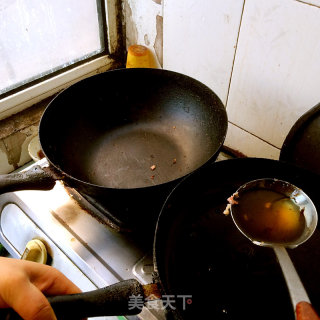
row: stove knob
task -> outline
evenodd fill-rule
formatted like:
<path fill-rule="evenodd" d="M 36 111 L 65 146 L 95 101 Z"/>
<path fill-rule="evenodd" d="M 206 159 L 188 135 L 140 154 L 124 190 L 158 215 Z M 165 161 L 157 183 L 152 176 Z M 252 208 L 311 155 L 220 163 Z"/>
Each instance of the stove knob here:
<path fill-rule="evenodd" d="M 22 260 L 26 260 L 35 262 L 43 264 L 46 264 L 47 260 L 47 251 L 45 246 L 41 240 L 37 239 L 33 239 L 27 243 L 26 247 L 21 257 Z"/>

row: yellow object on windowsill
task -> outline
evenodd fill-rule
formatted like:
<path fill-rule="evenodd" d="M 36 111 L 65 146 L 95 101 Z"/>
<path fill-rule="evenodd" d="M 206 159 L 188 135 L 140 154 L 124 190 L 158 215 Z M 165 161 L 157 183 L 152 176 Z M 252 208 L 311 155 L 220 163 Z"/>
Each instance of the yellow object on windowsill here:
<path fill-rule="evenodd" d="M 156 67 L 153 56 L 147 47 L 140 45 L 131 45 L 128 49 L 127 60 L 126 67 L 129 68 L 154 68 Z"/>

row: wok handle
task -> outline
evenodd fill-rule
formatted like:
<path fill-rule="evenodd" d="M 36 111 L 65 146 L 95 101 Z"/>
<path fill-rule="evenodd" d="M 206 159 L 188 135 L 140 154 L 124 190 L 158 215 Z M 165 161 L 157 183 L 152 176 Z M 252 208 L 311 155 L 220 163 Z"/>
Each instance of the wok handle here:
<path fill-rule="evenodd" d="M 71 295 L 65 295 L 50 297 L 48 299 L 58 319 L 81 319 L 86 317 L 111 316 L 132 315 L 139 314 L 142 309 L 141 302 L 139 305 L 136 301 L 144 301 L 143 288 L 141 284 L 135 279 L 129 279 L 104 288 L 88 292 Z"/>
<path fill-rule="evenodd" d="M 132 315 L 139 314 L 142 310 L 144 298 L 143 287 L 138 281 L 134 279 L 125 280 L 107 287 L 83 293 L 50 297 L 48 299 L 55 313 L 58 320 L 79 320 L 88 317 Z M 12 310 L 4 309 L 0 310 L 0 319 L 13 320 L 21 319 L 18 314 Z"/>
<path fill-rule="evenodd" d="M 8 174 L 4 175 L 0 175 L 0 194 L 8 192 L 23 190 L 49 190 L 54 187 L 56 178 L 54 178 L 53 174 L 50 174 L 50 170 L 44 169 L 37 164 L 28 170 L 17 173 Z"/>

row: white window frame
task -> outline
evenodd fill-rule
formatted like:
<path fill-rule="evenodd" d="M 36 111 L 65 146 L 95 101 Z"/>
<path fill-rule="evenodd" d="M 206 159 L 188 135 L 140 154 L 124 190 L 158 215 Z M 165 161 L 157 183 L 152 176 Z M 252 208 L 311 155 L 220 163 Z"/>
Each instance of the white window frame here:
<path fill-rule="evenodd" d="M 107 38 L 109 55 L 105 55 L 84 63 L 32 86 L 0 99 L 0 120 L 25 109 L 46 98 L 51 96 L 74 83 L 89 76 L 105 71 L 111 68 L 116 62 L 109 54 L 114 54 L 121 40 L 117 26 L 117 0 L 104 0 L 106 11 Z"/>

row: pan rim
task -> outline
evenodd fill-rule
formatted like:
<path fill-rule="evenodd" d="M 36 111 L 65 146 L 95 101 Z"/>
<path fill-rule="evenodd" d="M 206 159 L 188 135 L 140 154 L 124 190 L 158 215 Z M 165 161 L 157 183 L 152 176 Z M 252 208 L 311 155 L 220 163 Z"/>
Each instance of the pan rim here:
<path fill-rule="evenodd" d="M 288 166 L 290 171 L 295 168 L 299 171 L 297 175 L 303 176 L 303 183 L 311 179 L 314 184 L 320 176 L 315 177 L 312 173 L 307 170 L 292 164 L 280 160 L 252 157 L 247 157 L 245 158 L 236 158 L 219 161 L 211 164 L 211 167 L 204 168 L 196 173 L 186 177 L 178 184 L 174 188 L 167 197 L 161 208 L 157 221 L 153 245 L 153 261 L 157 279 L 162 289 L 166 294 L 171 295 L 175 293 L 170 290 L 170 282 L 168 287 L 166 268 L 164 260 L 165 251 L 164 245 L 165 239 L 169 232 L 167 227 L 168 221 L 171 222 L 179 215 L 170 215 L 175 212 L 169 209 L 184 200 L 183 199 L 183 193 L 191 188 L 191 187 L 196 189 L 203 173 L 202 171 L 206 171 L 211 173 L 219 171 L 219 167 L 226 169 L 238 163 L 237 170 L 244 166 L 249 170 L 247 167 L 252 163 L 256 162 L 258 166 L 262 168 L 262 164 L 268 164 L 269 162 L 271 168 L 279 164 L 279 168 L 283 168 L 284 166 Z M 175 315 L 178 315 L 179 319 L 183 319 L 181 310 L 175 310 Z M 248 176 L 247 182 L 261 178 L 254 178 Z M 320 207 L 320 201 L 317 201 L 316 207 Z M 263 169 L 261 169 L 261 176 L 264 176 Z M 295 175 L 292 180 L 298 179 Z M 305 191 L 309 194 L 311 187 L 309 187 L 309 191 Z M 315 195 L 313 194 L 312 196 L 315 202 Z M 244 175 L 240 173 L 241 178 Z M 235 181 L 237 181 L 237 177 L 235 177 Z M 225 201 L 227 205 L 227 197 Z M 215 183 L 212 184 L 216 187 Z M 219 172 L 223 175 L 223 172 Z M 236 186 L 234 191 L 236 191 Z"/>
<path fill-rule="evenodd" d="M 44 155 L 50 164 L 54 168 L 69 180 L 82 185 L 85 187 L 94 188 L 102 191 L 107 189 L 110 190 L 145 190 L 154 187 L 163 187 L 176 181 L 179 181 L 190 174 L 192 174 L 215 159 L 219 153 L 225 141 L 228 129 L 228 116 L 224 105 L 221 100 L 213 90 L 203 83 L 196 79 L 187 75 L 177 72 L 165 69 L 143 68 L 132 68 L 128 69 L 124 68 L 109 70 L 105 72 L 91 76 L 81 80 L 67 88 L 63 90 L 56 96 L 53 99 L 48 105 L 41 116 L 38 133 L 41 149 Z M 102 185 L 83 180 L 74 176 L 60 167 L 48 154 L 45 144 L 43 141 L 44 137 L 41 133 L 44 121 L 46 120 L 48 112 L 53 108 L 54 102 L 62 97 L 62 96 L 69 88 L 81 85 L 85 82 L 95 81 L 94 79 L 101 77 L 107 74 L 111 74 L 113 73 L 127 73 L 146 74 L 146 75 L 155 73 L 158 74 L 174 75 L 178 77 L 182 77 L 192 82 L 196 83 L 201 87 L 202 87 L 212 95 L 219 106 L 219 115 L 222 117 L 219 138 L 215 148 L 215 152 L 211 154 L 209 158 L 199 164 L 196 168 L 177 177 L 163 182 L 150 185 L 135 187 L 115 187 L 106 185 Z"/>

